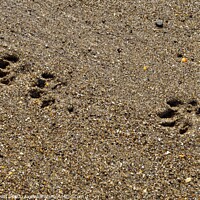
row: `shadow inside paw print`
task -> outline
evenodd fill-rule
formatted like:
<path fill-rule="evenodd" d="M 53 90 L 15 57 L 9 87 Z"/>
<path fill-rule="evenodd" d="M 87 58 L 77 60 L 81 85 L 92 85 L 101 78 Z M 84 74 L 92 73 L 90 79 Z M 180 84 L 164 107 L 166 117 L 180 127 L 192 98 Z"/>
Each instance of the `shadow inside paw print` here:
<path fill-rule="evenodd" d="M 52 98 L 52 99 L 43 100 L 41 106 L 41 108 L 43 108 L 51 105 L 55 103 L 55 99 Z"/>
<path fill-rule="evenodd" d="M 13 64 L 17 63 L 19 61 L 19 57 L 17 55 L 11 54 L 7 54 L 3 56 L 0 59 L 0 83 L 5 84 L 3 85 L 8 85 L 14 80 L 15 76 L 14 71 L 12 69 Z"/>
<path fill-rule="evenodd" d="M 33 98 L 40 98 L 42 93 L 43 93 L 40 89 L 39 91 L 37 88 L 35 89 L 30 90 L 29 94 L 30 92 L 30 97 Z"/>
<path fill-rule="evenodd" d="M 160 125 L 164 127 L 176 127 L 179 131 L 180 134 L 184 134 L 185 133 L 193 126 L 192 121 L 191 119 L 195 117 L 199 116 L 200 112 L 200 107 L 198 107 L 198 101 L 194 99 L 190 100 L 186 103 L 185 103 L 178 99 L 174 98 L 173 98 L 166 101 L 167 107 L 164 111 L 160 112 L 157 113 L 158 117 L 162 120 L 161 121 Z"/>
<path fill-rule="evenodd" d="M 19 57 L 17 55 L 13 54 L 8 54 L 4 56 L 3 55 L 3 59 L 13 63 L 15 63 L 19 61 Z"/>

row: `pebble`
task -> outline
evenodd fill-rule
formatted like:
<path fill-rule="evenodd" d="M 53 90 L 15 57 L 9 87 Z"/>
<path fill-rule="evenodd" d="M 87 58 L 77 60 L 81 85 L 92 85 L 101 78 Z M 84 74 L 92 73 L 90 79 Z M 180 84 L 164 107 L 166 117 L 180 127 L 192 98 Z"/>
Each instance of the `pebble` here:
<path fill-rule="evenodd" d="M 190 177 L 188 178 L 187 179 L 186 177 L 185 182 L 188 183 L 193 179 Z"/>
<path fill-rule="evenodd" d="M 157 27 L 162 28 L 163 26 L 163 20 L 158 19 L 157 21 L 156 19 L 156 23 L 155 23 Z"/>
<path fill-rule="evenodd" d="M 149 80 L 151 79 L 147 78 L 142 79 L 146 82 L 147 81 L 151 81 Z"/>
<path fill-rule="evenodd" d="M 148 68 L 148 66 L 144 66 L 143 69 L 145 72 Z"/>
<path fill-rule="evenodd" d="M 71 113 L 75 110 L 74 109 L 73 105 L 69 105 L 68 108 L 67 108 L 70 113 Z"/>
<path fill-rule="evenodd" d="M 187 62 L 187 58 L 183 57 L 181 60 L 182 63 L 186 63 Z"/>

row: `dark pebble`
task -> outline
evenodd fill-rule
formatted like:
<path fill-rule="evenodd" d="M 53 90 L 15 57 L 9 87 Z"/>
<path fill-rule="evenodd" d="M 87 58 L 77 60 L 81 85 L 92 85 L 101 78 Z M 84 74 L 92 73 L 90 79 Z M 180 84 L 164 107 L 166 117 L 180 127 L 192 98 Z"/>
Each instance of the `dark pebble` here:
<path fill-rule="evenodd" d="M 159 20 L 161 19 L 157 20 L 155 24 L 156 24 L 157 27 L 162 28 L 163 26 L 163 20 Z"/>
<path fill-rule="evenodd" d="M 67 108 L 69 113 L 71 113 L 75 110 L 74 109 L 73 105 L 69 105 L 68 108 Z"/>

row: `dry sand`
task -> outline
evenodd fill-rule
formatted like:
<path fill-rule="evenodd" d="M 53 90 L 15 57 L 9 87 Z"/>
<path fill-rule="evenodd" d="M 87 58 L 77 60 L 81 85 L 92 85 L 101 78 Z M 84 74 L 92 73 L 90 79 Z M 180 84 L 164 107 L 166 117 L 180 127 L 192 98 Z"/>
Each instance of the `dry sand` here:
<path fill-rule="evenodd" d="M 123 0 L 100 1 L 88 0 L 1 0 L 0 9 L 0 130 L 0 199 L 12 198 L 45 199 L 120 199 L 124 200 L 133 199 L 181 199 L 199 200 L 200 153 L 199 149 L 200 131 L 200 0 L 181 0 L 177 1 L 157 0 Z"/>

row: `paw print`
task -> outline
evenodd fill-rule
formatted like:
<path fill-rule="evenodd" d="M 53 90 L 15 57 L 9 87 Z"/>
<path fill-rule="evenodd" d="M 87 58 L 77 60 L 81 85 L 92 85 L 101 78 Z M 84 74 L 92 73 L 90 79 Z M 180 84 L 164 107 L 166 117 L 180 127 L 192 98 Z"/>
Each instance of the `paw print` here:
<path fill-rule="evenodd" d="M 16 76 L 15 67 L 19 60 L 19 57 L 17 55 L 11 54 L 7 54 L 7 55 L 0 57 L 0 83 L 6 85 L 10 85 L 15 78 Z"/>
<path fill-rule="evenodd" d="M 158 117 L 162 120 L 161 121 L 160 125 L 164 127 L 176 127 L 179 131 L 180 134 L 184 134 L 190 130 L 193 127 L 194 123 L 197 123 L 199 119 L 198 117 L 200 116 L 200 108 L 198 104 L 198 101 L 194 99 L 190 100 L 186 103 L 178 99 L 173 98 L 166 101 L 167 107 L 164 111 L 160 112 L 157 113 Z"/>
<path fill-rule="evenodd" d="M 55 97 L 54 99 L 50 93 L 48 87 L 50 83 L 51 85 L 51 82 L 53 86 L 51 89 L 53 89 L 57 84 L 56 84 L 52 83 L 54 81 L 55 76 L 53 74 L 49 73 L 42 73 L 40 77 L 36 78 L 33 85 L 32 86 L 31 90 L 29 92 L 29 96 L 33 99 L 40 99 L 39 103 L 40 102 L 41 102 L 40 105 L 41 108 L 45 108 L 46 107 L 54 104 L 55 102 Z"/>

